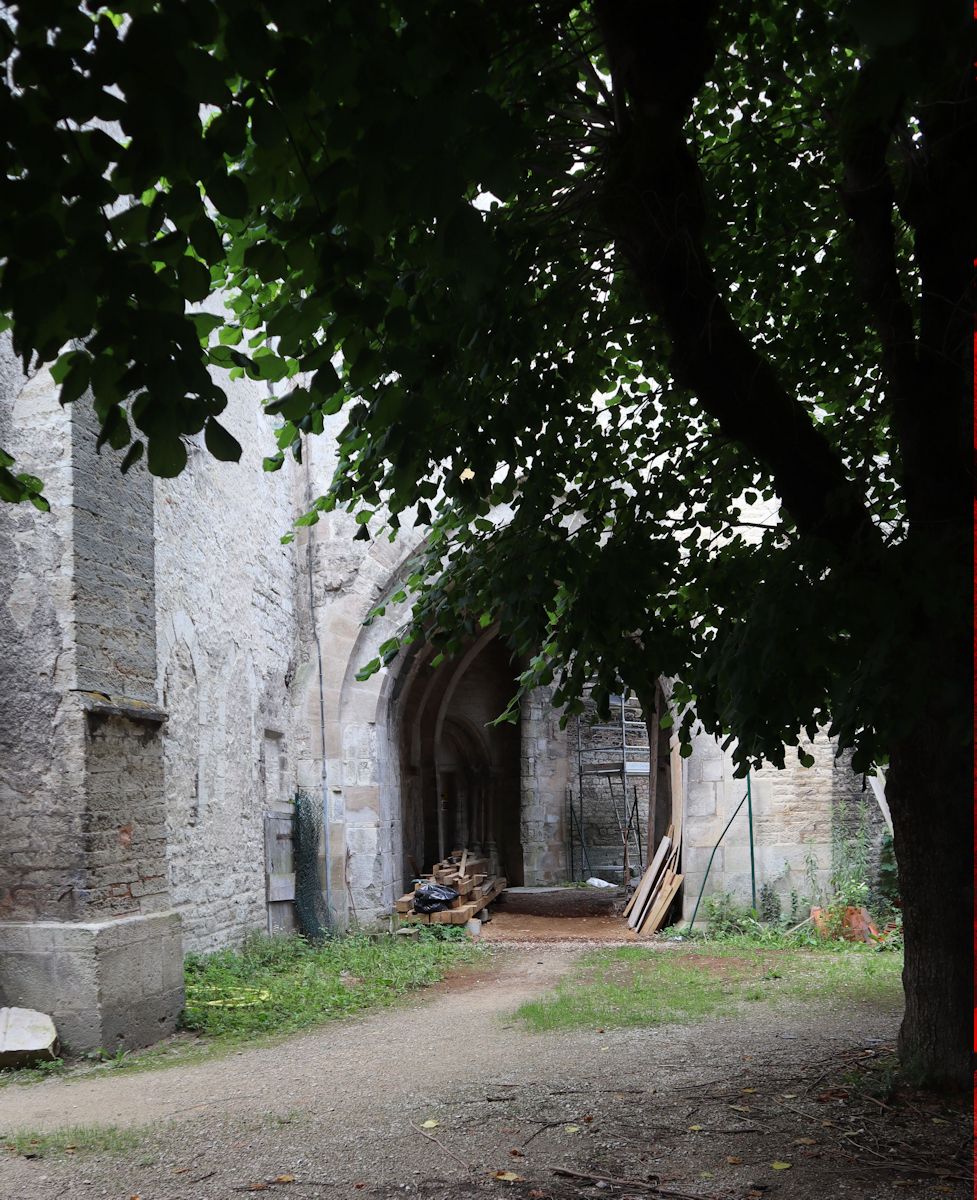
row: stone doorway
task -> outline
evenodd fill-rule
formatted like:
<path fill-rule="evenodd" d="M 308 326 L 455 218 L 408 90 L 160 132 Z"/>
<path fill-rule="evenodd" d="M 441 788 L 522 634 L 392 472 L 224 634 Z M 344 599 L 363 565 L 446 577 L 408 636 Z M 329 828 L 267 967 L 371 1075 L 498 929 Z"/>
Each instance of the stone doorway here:
<path fill-rule="evenodd" d="M 476 640 L 462 653 L 435 666 L 436 651 L 428 646 L 419 650 L 402 675 L 394 698 L 400 766 L 404 885 L 460 845 L 488 858 L 491 872 L 504 875 L 511 884 L 522 884 L 524 875 L 520 827 L 520 732 L 518 724 L 492 725 L 515 692 L 518 669 L 504 645 L 490 633 Z"/>

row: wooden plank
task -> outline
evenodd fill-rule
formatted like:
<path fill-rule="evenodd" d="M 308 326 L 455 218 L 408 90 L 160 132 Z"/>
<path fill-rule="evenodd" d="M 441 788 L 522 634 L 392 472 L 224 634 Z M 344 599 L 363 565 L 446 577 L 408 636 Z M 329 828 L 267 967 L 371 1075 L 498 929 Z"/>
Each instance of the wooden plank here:
<path fill-rule="evenodd" d="M 395 902 L 395 911 L 400 914 L 412 911 L 413 901 L 414 897 L 413 893 L 407 893 Z"/>
<path fill-rule="evenodd" d="M 644 933 L 652 918 L 659 909 L 660 901 L 667 891 L 671 882 L 676 875 L 669 866 L 665 871 L 661 879 L 653 897 L 647 907 L 639 925 L 634 932 L 640 934 Z"/>
<path fill-rule="evenodd" d="M 639 932 L 643 934 L 653 934 L 660 926 L 664 920 L 668 910 L 678 891 L 684 878 L 683 874 L 671 874 L 662 891 L 657 902 L 646 918 Z"/>
<path fill-rule="evenodd" d="M 266 876 L 266 890 L 268 902 L 295 901 L 295 873 L 288 874 L 270 874 Z"/>
<path fill-rule="evenodd" d="M 673 846 L 658 877 L 644 902 L 641 911 L 633 910 L 629 924 L 632 928 L 638 931 L 649 913 L 656 903 L 668 876 L 677 872 L 677 849 Z"/>
<path fill-rule="evenodd" d="M 297 931 L 298 925 L 294 903 L 289 901 L 283 902 L 271 902 L 267 904 L 267 915 L 268 931 L 270 935 L 291 933 Z"/>
<path fill-rule="evenodd" d="M 657 879 L 662 866 L 668 854 L 671 844 L 670 838 L 666 835 L 659 844 L 652 862 L 646 870 L 624 912 L 625 918 L 635 909 L 637 915 L 644 908 L 649 894 Z M 628 919 L 628 925 L 633 928 L 636 922 Z"/>
<path fill-rule="evenodd" d="M 469 853 L 467 849 L 465 849 L 462 854 L 459 870 L 459 875 L 465 876 L 466 872 L 466 869 Z"/>
<path fill-rule="evenodd" d="M 636 928 L 645 912 L 652 894 L 671 858 L 672 846 L 670 833 L 666 833 L 662 839 L 654 858 L 640 884 L 628 917 L 627 925 L 631 928 Z"/>
<path fill-rule="evenodd" d="M 271 813 L 265 812 L 263 822 L 264 860 L 266 887 L 266 914 L 268 933 L 292 932 L 298 926 L 294 908 L 295 882 L 293 855 L 293 812 Z"/>

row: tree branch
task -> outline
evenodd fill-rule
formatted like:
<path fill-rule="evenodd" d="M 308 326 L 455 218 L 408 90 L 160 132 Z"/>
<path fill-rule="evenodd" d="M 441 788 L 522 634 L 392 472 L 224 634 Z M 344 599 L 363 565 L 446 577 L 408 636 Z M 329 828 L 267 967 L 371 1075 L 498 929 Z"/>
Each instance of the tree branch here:
<path fill-rule="evenodd" d="M 683 5 L 679 22 L 666 21 L 662 4 L 630 0 L 598 0 L 596 8 L 613 74 L 628 98 L 632 121 L 613 152 L 602 209 L 652 311 L 661 316 L 672 345 L 672 369 L 678 382 L 691 390 L 718 421 L 725 436 L 739 443 L 770 470 L 779 497 L 802 533 L 824 539 L 844 554 L 879 543 L 861 496 L 847 476 L 841 458 L 813 422 L 806 408 L 786 391 L 769 363 L 750 343 L 722 300 L 701 238 L 704 215 L 701 173 L 685 137 L 684 124 L 715 56 L 710 34 L 711 0 Z"/>

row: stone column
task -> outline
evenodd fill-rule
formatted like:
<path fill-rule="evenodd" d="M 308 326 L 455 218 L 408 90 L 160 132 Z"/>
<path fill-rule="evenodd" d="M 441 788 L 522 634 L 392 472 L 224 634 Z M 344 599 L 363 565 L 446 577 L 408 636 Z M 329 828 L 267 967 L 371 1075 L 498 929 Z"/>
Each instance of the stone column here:
<path fill-rule="evenodd" d="M 50 480 L 50 515 L 0 505 L 0 556 L 0 628 L 5 660 L 0 675 L 0 702 L 8 716 L 0 751 L 0 1001 L 50 1013 L 68 1050 L 135 1048 L 172 1032 L 183 1003 L 180 919 L 169 909 L 161 731 L 166 717 L 157 704 L 153 481 L 141 466 L 121 477 L 118 454 L 106 447 L 97 455 L 95 415 L 85 400 L 62 412 L 55 387 L 46 372 L 28 381 L 8 372 L 0 402 L 0 441 L 18 454 L 19 466 Z M 20 601 L 29 588 L 36 600 L 30 612 Z"/>

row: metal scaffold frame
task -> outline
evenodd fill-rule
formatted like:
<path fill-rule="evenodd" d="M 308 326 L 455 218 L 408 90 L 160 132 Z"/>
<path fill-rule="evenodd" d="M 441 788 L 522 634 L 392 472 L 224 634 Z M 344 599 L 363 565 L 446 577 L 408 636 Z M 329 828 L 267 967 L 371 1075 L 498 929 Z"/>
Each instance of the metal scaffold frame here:
<path fill-rule="evenodd" d="M 568 856 L 571 879 L 580 880 L 602 871 L 621 871 L 626 885 L 632 868 L 640 875 L 644 868 L 644 849 L 638 812 L 638 793 L 631 780 L 650 777 L 650 754 L 645 720 L 628 720 L 629 693 L 610 696 L 610 709 L 619 709 L 619 715 L 608 722 L 596 722 L 589 727 L 594 735 L 618 736 L 618 741 L 597 746 L 584 747 L 581 735 L 581 716 L 576 721 L 578 780 L 576 795 L 568 788 Z M 585 800 L 584 781 L 588 778 L 607 779 L 610 803 L 616 818 L 621 839 L 622 863 L 592 863 L 585 833 Z M 630 783 L 632 795 L 629 801 L 628 792 Z"/>

